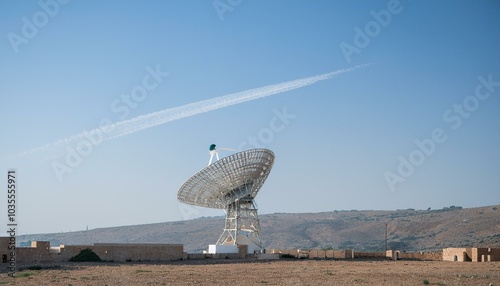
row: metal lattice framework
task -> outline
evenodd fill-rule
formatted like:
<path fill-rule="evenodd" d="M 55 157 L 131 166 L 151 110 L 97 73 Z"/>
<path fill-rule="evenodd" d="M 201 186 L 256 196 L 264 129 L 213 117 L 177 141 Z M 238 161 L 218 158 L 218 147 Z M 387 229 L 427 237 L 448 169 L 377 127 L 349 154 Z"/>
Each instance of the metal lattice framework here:
<path fill-rule="evenodd" d="M 250 244 L 249 249 L 262 248 L 259 235 L 260 229 L 256 206 L 254 199 L 269 174 L 275 159 L 273 152 L 267 149 L 251 149 L 222 158 L 195 174 L 182 185 L 178 192 L 178 200 L 184 203 L 203 207 L 224 209 L 226 213 L 225 229 L 218 241 L 217 244 Z"/>
<path fill-rule="evenodd" d="M 231 204 L 225 209 L 226 213 L 226 218 L 224 231 L 218 240 L 216 244 L 247 244 L 250 249 L 261 249 L 262 247 L 260 239 L 260 224 L 257 212 L 257 207 L 253 199 L 244 198 L 238 200 Z M 241 243 L 237 243 L 239 239 Z M 242 240 L 244 237 L 244 243 Z"/>
<path fill-rule="evenodd" d="M 250 149 L 223 158 L 211 164 L 194 175 L 183 184 L 178 192 L 178 200 L 184 203 L 204 207 L 226 209 L 227 206 L 239 199 L 246 197 L 254 198 L 267 178 L 274 162 L 274 153 L 267 149 Z"/>

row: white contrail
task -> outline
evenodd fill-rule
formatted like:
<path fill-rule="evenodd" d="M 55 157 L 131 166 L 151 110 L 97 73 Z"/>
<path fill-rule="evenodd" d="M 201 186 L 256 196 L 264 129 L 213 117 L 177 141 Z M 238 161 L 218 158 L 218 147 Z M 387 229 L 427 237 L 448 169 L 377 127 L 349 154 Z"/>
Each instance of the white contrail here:
<path fill-rule="evenodd" d="M 139 116 L 114 123 L 104 128 L 96 128 L 89 131 L 85 131 L 73 136 L 18 154 L 18 156 L 24 156 L 29 154 L 42 152 L 51 149 L 58 149 L 64 147 L 73 142 L 85 140 L 98 137 L 101 142 L 120 137 L 148 128 L 191 116 L 210 111 L 269 96 L 295 89 L 313 84 L 319 81 L 330 79 L 335 76 L 363 67 L 370 65 L 370 63 L 315 76 L 285 82 L 231 94 L 210 99 L 200 101 Z"/>

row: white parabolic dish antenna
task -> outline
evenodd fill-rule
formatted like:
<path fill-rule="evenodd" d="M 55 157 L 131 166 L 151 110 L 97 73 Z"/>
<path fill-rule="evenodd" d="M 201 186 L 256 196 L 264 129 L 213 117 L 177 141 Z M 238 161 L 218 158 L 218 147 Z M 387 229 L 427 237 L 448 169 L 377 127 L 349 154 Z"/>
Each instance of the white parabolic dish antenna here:
<path fill-rule="evenodd" d="M 250 149 L 223 158 L 211 164 L 195 174 L 182 185 L 177 194 L 179 202 L 203 207 L 224 209 L 226 213 L 225 226 L 223 233 L 217 241 L 217 245 L 248 245 L 248 252 L 260 251 L 262 247 L 259 234 L 260 228 L 256 205 L 254 199 L 271 171 L 275 157 L 273 152 L 267 149 Z"/>

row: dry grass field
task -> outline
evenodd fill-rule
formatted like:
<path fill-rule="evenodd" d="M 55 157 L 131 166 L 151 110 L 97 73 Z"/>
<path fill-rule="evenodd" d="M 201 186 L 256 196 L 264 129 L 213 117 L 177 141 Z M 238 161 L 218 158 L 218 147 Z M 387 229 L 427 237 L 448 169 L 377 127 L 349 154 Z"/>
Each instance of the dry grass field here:
<path fill-rule="evenodd" d="M 366 261 L 304 260 L 284 259 L 271 261 L 241 260 L 215 260 L 181 261 L 157 264 L 151 263 L 66 263 L 57 266 L 43 265 L 26 268 L 16 274 L 17 278 L 9 278 L 5 272 L 0 275 L 0 284 L 7 285 L 151 285 L 500 285 L 500 262 L 478 263 L 467 263 L 432 261 Z"/>

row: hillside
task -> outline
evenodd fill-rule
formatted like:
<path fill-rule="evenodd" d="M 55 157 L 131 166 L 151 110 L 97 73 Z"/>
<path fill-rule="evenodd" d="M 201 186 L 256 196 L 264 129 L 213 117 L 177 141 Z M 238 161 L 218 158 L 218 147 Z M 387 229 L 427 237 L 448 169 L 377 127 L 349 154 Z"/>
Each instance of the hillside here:
<path fill-rule="evenodd" d="M 417 210 L 375 211 L 371 210 L 361 211 L 339 211 L 316 213 L 280 213 L 261 215 L 261 238 L 265 247 L 269 249 L 318 248 L 349 249 L 372 251 L 380 251 L 385 249 L 385 224 L 388 223 L 388 244 L 389 248 L 407 251 L 431 251 L 449 247 L 473 246 L 480 247 L 500 247 L 500 205 L 465 209 L 454 206 L 437 210 Z M 39 234 L 18 236 L 18 240 L 25 247 L 30 240 L 51 241 L 51 245 L 68 244 L 90 244 L 102 242 L 117 243 L 182 243 L 186 252 L 199 252 L 216 242 L 222 232 L 224 221 L 222 216 L 184 221 L 104 228 L 65 233 Z"/>

